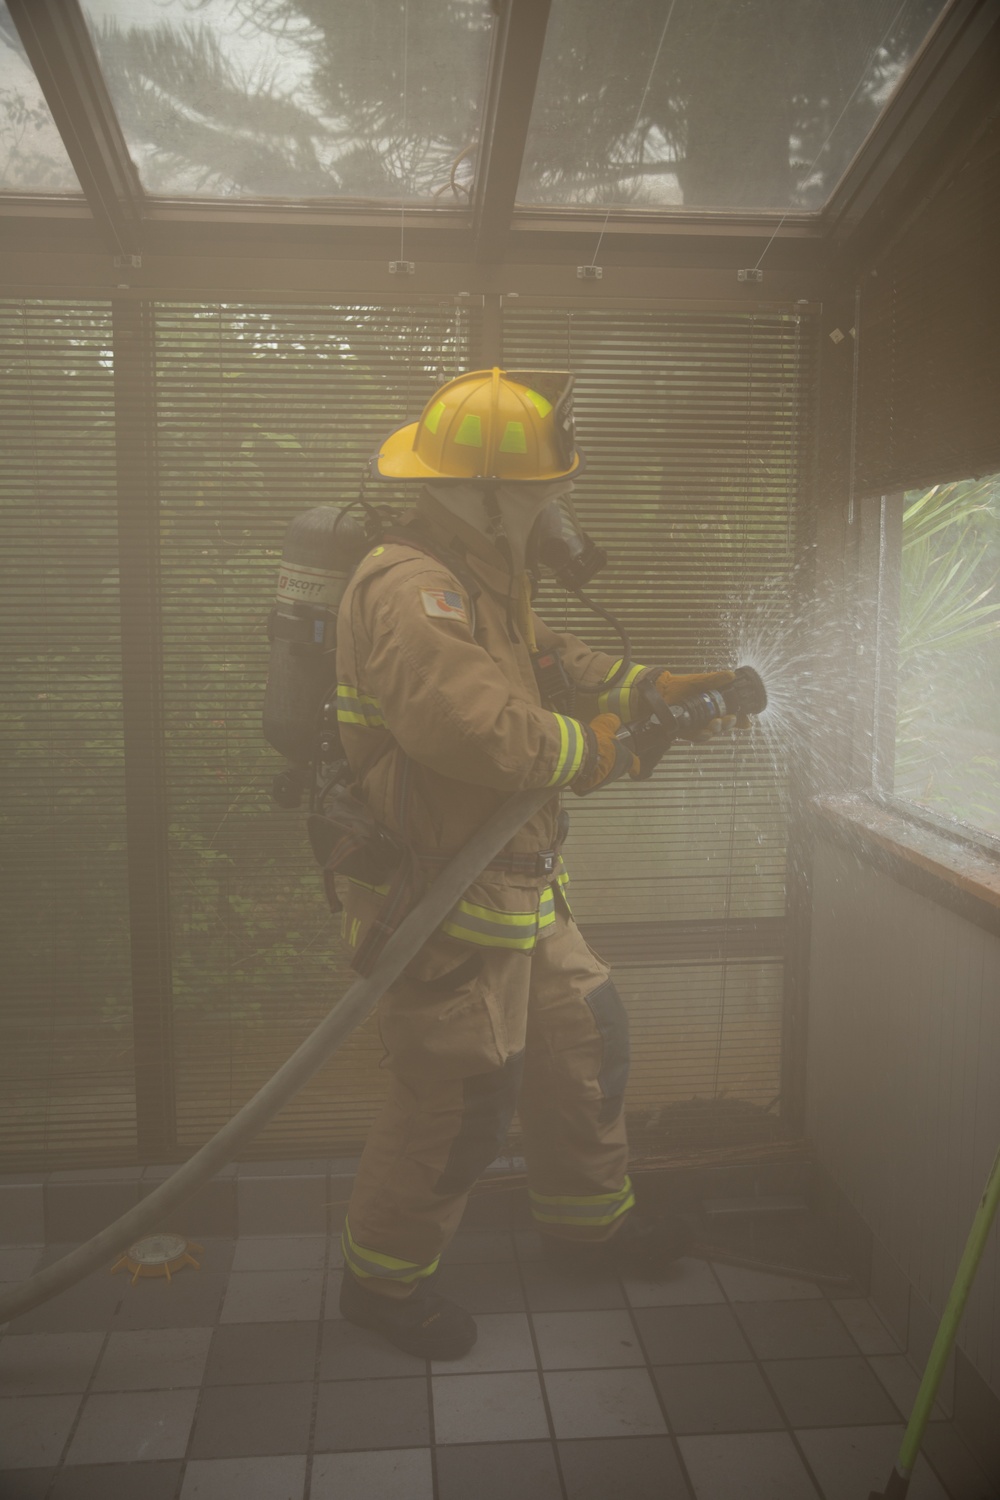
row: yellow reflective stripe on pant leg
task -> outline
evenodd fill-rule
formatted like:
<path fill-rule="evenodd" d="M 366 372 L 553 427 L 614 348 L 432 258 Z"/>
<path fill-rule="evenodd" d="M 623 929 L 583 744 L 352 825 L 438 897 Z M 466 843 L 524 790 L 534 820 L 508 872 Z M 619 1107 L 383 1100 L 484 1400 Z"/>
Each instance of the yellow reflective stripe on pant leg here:
<path fill-rule="evenodd" d="M 538 911 L 522 912 L 503 912 L 462 900 L 452 910 L 448 918 L 442 925 L 443 932 L 459 939 L 484 946 L 508 948 L 523 951 L 531 951 L 535 945 L 539 923 Z"/>
<path fill-rule="evenodd" d="M 599 693 L 598 704 L 600 712 L 612 712 L 624 721 L 629 721 L 637 711 L 639 705 L 633 702 L 633 688 L 637 679 L 645 669 L 640 663 L 631 667 L 621 680 L 608 690 Z M 621 667 L 622 663 L 620 659 L 613 666 L 610 676 Z"/>
<path fill-rule="evenodd" d="M 546 929 L 555 923 L 555 901 L 552 886 L 546 888 L 541 897 L 539 909 L 537 926 L 539 931 Z"/>
<path fill-rule="evenodd" d="M 560 786 L 568 784 L 578 772 L 583 760 L 586 742 L 582 725 L 577 720 L 555 713 L 560 735 L 560 746 L 554 771 L 546 785 L 553 786 Z"/>
<path fill-rule="evenodd" d="M 631 1179 L 626 1177 L 623 1187 L 615 1193 L 589 1196 L 559 1196 L 543 1195 L 529 1189 L 532 1213 L 535 1220 L 540 1223 L 592 1228 L 607 1226 L 636 1205 Z"/>
<path fill-rule="evenodd" d="M 358 724 L 365 727 L 382 728 L 387 727 L 379 704 L 374 697 L 361 693 L 355 688 L 338 684 L 337 693 L 337 716 L 340 723 Z"/>
<path fill-rule="evenodd" d="M 404 1283 L 417 1281 L 433 1275 L 440 1261 L 439 1256 L 429 1265 L 421 1266 L 359 1246 L 352 1236 L 349 1224 L 345 1221 L 341 1242 L 345 1262 L 353 1274 L 360 1278 L 386 1279 Z"/>

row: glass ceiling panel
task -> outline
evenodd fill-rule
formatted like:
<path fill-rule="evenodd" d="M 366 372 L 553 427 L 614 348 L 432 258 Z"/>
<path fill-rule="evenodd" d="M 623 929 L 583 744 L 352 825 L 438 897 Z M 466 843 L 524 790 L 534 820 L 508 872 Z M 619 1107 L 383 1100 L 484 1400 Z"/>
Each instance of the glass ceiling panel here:
<path fill-rule="evenodd" d="M 824 205 L 894 92 L 946 0 L 615 0 L 554 0 L 517 199 L 522 206 L 588 205 L 600 208 L 816 211 Z"/>
<path fill-rule="evenodd" d="M 145 188 L 156 195 L 221 198 L 325 198 L 465 206 L 470 198 L 493 20 L 489 0 L 81 0 L 121 126 Z"/>
<path fill-rule="evenodd" d="M 0 0 L 0 192 L 23 193 L 81 193 L 80 186 L 47 104 L 28 61 L 6 4 Z"/>

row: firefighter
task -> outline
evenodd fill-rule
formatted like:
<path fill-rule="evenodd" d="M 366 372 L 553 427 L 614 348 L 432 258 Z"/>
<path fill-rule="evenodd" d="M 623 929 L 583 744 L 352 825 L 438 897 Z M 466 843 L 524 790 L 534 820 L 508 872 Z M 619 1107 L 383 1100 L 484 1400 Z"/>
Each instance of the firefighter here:
<path fill-rule="evenodd" d="M 608 1267 L 656 1276 L 683 1250 L 678 1223 L 640 1219 L 628 1173 L 623 1101 L 629 1058 L 626 1014 L 606 964 L 586 943 L 570 914 L 562 856 L 561 791 L 583 793 L 638 767 L 613 736 L 623 719 L 639 716 L 638 685 L 649 677 L 668 702 L 734 680 L 730 671 L 683 676 L 621 663 L 544 624 L 532 610 L 527 565 L 537 519 L 582 469 L 573 431 L 570 376 L 550 372 L 508 373 L 495 369 L 462 375 L 435 393 L 417 422 L 391 434 L 373 462 L 378 477 L 424 483 L 412 513 L 361 561 L 344 595 L 338 618 L 338 721 L 345 752 L 371 812 L 406 846 L 422 880 L 430 879 L 512 792 L 550 786 L 553 795 L 471 887 L 381 1002 L 379 1018 L 390 1096 L 367 1140 L 346 1216 L 341 1314 L 419 1357 L 457 1359 L 476 1341 L 474 1319 L 432 1287 L 440 1257 L 459 1224 L 469 1191 L 503 1146 L 517 1104 L 524 1133 L 531 1208 L 548 1262 L 568 1272 Z M 351 948 L 368 959 L 405 908 L 401 884 L 346 883 L 342 929 Z M 535 669 L 540 655 L 557 660 L 564 692 L 544 695 Z"/>

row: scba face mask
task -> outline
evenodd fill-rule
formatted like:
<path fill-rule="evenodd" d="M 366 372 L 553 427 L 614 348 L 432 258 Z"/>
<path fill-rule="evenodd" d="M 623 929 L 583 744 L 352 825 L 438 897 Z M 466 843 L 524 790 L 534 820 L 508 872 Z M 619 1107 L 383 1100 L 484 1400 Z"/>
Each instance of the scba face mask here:
<path fill-rule="evenodd" d="M 583 531 L 572 503 L 570 486 L 563 488 L 560 494 L 547 502 L 537 517 L 531 533 L 528 552 L 528 567 L 535 576 L 542 572 L 550 572 L 562 586 L 571 592 L 579 592 L 607 565 L 609 555 Z"/>

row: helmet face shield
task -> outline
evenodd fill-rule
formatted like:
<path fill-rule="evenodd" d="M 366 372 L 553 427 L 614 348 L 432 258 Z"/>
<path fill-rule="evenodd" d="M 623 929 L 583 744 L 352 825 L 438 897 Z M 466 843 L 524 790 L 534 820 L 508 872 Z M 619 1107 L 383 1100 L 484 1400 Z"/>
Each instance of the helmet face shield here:
<path fill-rule="evenodd" d="M 531 385 L 539 391 L 552 406 L 552 439 L 559 459 L 567 476 L 578 473 L 580 468 L 573 464 L 578 452 L 576 445 L 573 398 L 574 378 L 562 372 L 509 372 L 509 379 Z"/>
<path fill-rule="evenodd" d="M 573 377 L 566 372 L 542 371 L 505 372 L 496 367 L 461 376 L 437 390 L 418 421 L 391 433 L 372 462 L 373 473 L 381 478 L 438 483 L 475 481 L 500 484 L 547 484 L 580 473 L 584 463 L 575 441 L 572 398 Z"/>

